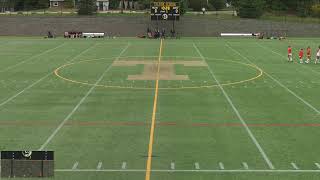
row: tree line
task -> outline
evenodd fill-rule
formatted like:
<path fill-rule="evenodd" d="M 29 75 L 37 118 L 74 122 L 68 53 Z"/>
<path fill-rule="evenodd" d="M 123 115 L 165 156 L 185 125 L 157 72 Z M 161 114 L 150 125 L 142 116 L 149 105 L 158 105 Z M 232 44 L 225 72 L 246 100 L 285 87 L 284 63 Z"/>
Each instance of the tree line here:
<path fill-rule="evenodd" d="M 257 18 L 261 16 L 266 12 L 269 12 L 280 15 L 285 14 L 293 14 L 297 15 L 301 17 L 305 17 L 309 16 L 320 17 L 320 0 L 127 0 L 128 1 L 138 1 L 142 8 L 149 8 L 151 2 L 156 1 L 168 1 L 179 2 L 181 7 L 182 13 L 189 10 L 199 11 L 203 8 L 210 10 L 220 10 L 226 8 L 226 3 L 230 4 L 240 17 L 251 18 Z M 5 4 L 6 6 L 11 8 L 17 11 L 26 10 L 45 9 L 49 7 L 49 0 L 0 0 L 0 6 Z M 79 9 L 82 14 L 90 14 L 96 10 L 96 0 L 75 0 L 77 3 Z M 108 0 L 110 1 L 110 8 L 115 8 L 119 7 L 119 2 L 126 0 Z M 74 0 L 65 0 L 65 6 L 71 8 L 74 6 Z"/>
<path fill-rule="evenodd" d="M 47 0 L 0 0 L 1 5 L 4 6 L 11 8 L 9 9 L 14 9 L 16 11 L 24 10 L 28 10 L 41 9 L 48 8 L 49 4 L 49 1 Z"/>
<path fill-rule="evenodd" d="M 269 12 L 274 13 L 280 15 L 288 14 L 292 14 L 297 15 L 301 17 L 305 17 L 309 16 L 320 17 L 320 1 L 318 0 L 228 0 L 233 6 L 238 13 L 240 17 L 255 18 L 259 17 L 265 13 L 265 12 Z"/>

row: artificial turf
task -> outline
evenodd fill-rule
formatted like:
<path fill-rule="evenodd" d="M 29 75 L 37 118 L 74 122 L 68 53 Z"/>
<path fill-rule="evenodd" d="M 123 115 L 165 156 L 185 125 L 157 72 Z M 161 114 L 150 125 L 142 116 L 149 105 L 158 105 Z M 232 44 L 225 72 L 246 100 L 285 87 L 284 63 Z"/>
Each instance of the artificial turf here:
<path fill-rule="evenodd" d="M 152 114 L 156 114 L 152 157 L 151 180 L 196 180 L 201 179 L 238 180 L 265 180 L 274 179 L 315 180 L 320 178 L 320 168 L 314 163 L 320 163 L 319 152 L 320 103 L 318 93 L 320 86 L 320 65 L 291 63 L 286 61 L 287 45 L 294 47 L 294 58 L 297 63 L 297 50 L 311 45 L 314 54 L 320 40 L 315 38 L 291 38 L 283 41 L 275 40 L 212 38 L 189 38 L 176 40 L 166 39 L 161 47 L 160 40 L 146 40 L 130 38 L 110 39 L 53 39 L 2 37 L 0 41 L 0 150 L 55 150 L 55 179 L 121 179 L 140 180 L 145 179 Z M 155 80 L 128 80 L 128 76 L 143 74 L 145 64 L 130 66 L 113 66 L 114 61 L 130 61 L 157 62 L 160 57 L 160 63 L 173 62 L 205 62 L 206 66 L 186 66 L 182 64 L 174 65 L 175 75 L 187 75 L 190 80 L 160 80 L 156 112 L 154 112 Z M 100 171 L 95 171 L 100 161 L 102 165 Z M 72 169 L 77 161 L 79 166 Z"/>

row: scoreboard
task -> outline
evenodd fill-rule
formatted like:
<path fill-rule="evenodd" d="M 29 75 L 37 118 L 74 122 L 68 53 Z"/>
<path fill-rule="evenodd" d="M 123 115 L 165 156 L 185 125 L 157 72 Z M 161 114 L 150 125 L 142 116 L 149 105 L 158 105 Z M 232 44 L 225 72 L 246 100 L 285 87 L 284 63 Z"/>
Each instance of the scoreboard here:
<path fill-rule="evenodd" d="M 179 3 L 173 2 L 152 2 L 151 5 L 151 20 L 176 20 L 178 21 L 180 17 L 180 10 Z"/>

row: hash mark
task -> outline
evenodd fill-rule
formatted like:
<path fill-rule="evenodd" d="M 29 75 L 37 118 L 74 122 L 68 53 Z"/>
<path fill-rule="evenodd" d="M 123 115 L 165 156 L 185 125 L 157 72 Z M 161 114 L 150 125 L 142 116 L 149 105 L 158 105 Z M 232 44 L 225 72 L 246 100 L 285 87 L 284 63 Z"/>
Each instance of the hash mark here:
<path fill-rule="evenodd" d="M 102 162 L 99 162 L 97 166 L 97 170 L 101 170 L 102 166 Z"/>
<path fill-rule="evenodd" d="M 248 170 L 249 168 L 248 164 L 245 162 L 241 163 L 243 164 L 244 169 Z"/>
<path fill-rule="evenodd" d="M 200 170 L 200 166 L 198 162 L 197 162 L 193 165 L 195 165 L 195 169 L 198 170 Z"/>
<path fill-rule="evenodd" d="M 121 169 L 126 169 L 127 164 L 128 163 L 124 162 L 123 161 Z"/>
<path fill-rule="evenodd" d="M 219 162 L 219 166 L 221 170 L 224 170 L 225 168 L 223 163 L 221 162 Z"/>
<path fill-rule="evenodd" d="M 79 162 L 75 162 L 72 168 L 72 170 L 76 170 L 78 166 Z"/>
<path fill-rule="evenodd" d="M 175 163 L 173 162 L 171 162 L 170 166 L 171 170 L 174 170 L 175 168 Z"/>
<path fill-rule="evenodd" d="M 299 170 L 299 168 L 296 164 L 292 162 L 291 164 L 294 169 Z"/>

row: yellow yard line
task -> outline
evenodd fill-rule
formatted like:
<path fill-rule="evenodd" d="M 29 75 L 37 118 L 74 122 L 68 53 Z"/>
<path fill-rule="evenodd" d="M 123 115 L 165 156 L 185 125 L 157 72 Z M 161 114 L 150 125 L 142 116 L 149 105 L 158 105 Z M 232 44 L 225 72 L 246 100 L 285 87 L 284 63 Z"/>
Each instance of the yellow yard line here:
<path fill-rule="evenodd" d="M 148 156 L 146 169 L 146 173 L 145 180 L 150 180 L 151 171 L 152 161 L 153 146 L 154 138 L 155 125 L 156 117 L 157 105 L 158 97 L 159 85 L 160 67 L 162 52 L 163 40 L 161 39 L 159 52 L 157 68 L 157 74 L 155 88 L 154 101 L 153 105 L 152 120 L 150 129 L 150 133 L 148 151 Z"/>

